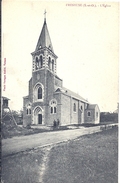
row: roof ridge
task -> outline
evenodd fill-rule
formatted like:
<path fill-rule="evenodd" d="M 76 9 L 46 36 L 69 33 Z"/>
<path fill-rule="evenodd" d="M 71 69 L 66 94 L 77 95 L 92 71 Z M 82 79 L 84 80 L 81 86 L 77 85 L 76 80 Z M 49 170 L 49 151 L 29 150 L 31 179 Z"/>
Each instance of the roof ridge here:
<path fill-rule="evenodd" d="M 69 89 L 66 88 L 62 86 L 63 87 L 57 87 L 59 88 L 65 91 L 63 92 L 65 92 L 67 92 L 65 93 L 71 96 L 76 99 L 78 99 L 87 103 L 89 102 L 78 94 L 74 92 Z M 62 93 L 63 91 L 61 91 Z M 56 90 L 57 90 L 57 89 L 56 88 Z"/>

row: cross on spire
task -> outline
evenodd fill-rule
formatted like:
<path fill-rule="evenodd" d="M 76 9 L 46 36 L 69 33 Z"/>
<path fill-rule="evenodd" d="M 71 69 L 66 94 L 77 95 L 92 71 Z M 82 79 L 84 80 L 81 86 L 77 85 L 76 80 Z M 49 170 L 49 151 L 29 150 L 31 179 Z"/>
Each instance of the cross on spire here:
<path fill-rule="evenodd" d="M 46 21 L 46 13 L 47 13 L 45 9 L 44 14 L 44 21 Z"/>

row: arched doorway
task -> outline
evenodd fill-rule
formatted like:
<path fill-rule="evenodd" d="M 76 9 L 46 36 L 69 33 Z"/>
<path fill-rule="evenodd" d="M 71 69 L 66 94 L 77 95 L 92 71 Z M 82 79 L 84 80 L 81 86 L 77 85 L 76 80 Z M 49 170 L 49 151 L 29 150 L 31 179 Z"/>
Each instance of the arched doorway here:
<path fill-rule="evenodd" d="M 42 117 L 43 119 L 42 115 L 42 111 L 41 106 L 40 108 L 39 106 L 35 108 L 34 113 L 34 124 L 42 124 L 43 123 L 42 119 L 43 121 Z"/>
<path fill-rule="evenodd" d="M 38 124 L 42 124 L 42 114 L 38 114 Z"/>

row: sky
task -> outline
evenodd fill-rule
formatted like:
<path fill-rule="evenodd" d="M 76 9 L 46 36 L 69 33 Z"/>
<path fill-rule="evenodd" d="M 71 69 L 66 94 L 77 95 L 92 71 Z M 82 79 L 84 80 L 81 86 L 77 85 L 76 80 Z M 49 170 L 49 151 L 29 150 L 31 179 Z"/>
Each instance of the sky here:
<path fill-rule="evenodd" d="M 46 8 L 46 20 L 54 51 L 54 53 L 58 56 L 57 63 L 57 74 L 63 81 L 63 86 L 79 94 L 93 104 L 98 104 L 101 112 L 112 112 L 117 109 L 118 95 L 118 59 L 119 55 L 118 48 L 118 10 L 119 6 L 118 2 L 101 2 L 97 3 L 76 1 L 71 2 L 69 1 L 38 1 L 26 0 L 22 1 L 16 0 L 4 0 L 2 3 L 2 95 L 7 97 L 11 100 L 9 102 L 11 110 L 21 110 L 23 107 L 23 97 L 28 95 L 28 82 L 32 75 L 32 58 L 31 54 L 35 49 L 39 37 L 44 21 L 44 12 Z"/>

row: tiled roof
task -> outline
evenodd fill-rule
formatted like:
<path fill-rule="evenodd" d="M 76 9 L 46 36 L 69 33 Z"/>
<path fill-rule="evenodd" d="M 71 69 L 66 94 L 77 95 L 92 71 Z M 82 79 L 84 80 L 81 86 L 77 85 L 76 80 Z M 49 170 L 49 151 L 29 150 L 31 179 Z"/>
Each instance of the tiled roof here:
<path fill-rule="evenodd" d="M 77 94 L 74 92 L 64 87 L 57 87 L 56 85 L 56 89 L 55 92 L 58 92 L 65 93 L 70 96 L 78 100 L 82 101 L 86 103 L 88 103 L 88 101 L 82 97 L 78 94 Z"/>
<path fill-rule="evenodd" d="M 62 81 L 62 79 L 56 75 L 55 74 L 55 78 L 56 78 Z"/>
<path fill-rule="evenodd" d="M 89 104 L 88 107 L 88 109 L 96 109 L 94 108 L 98 105 L 96 104 Z"/>

